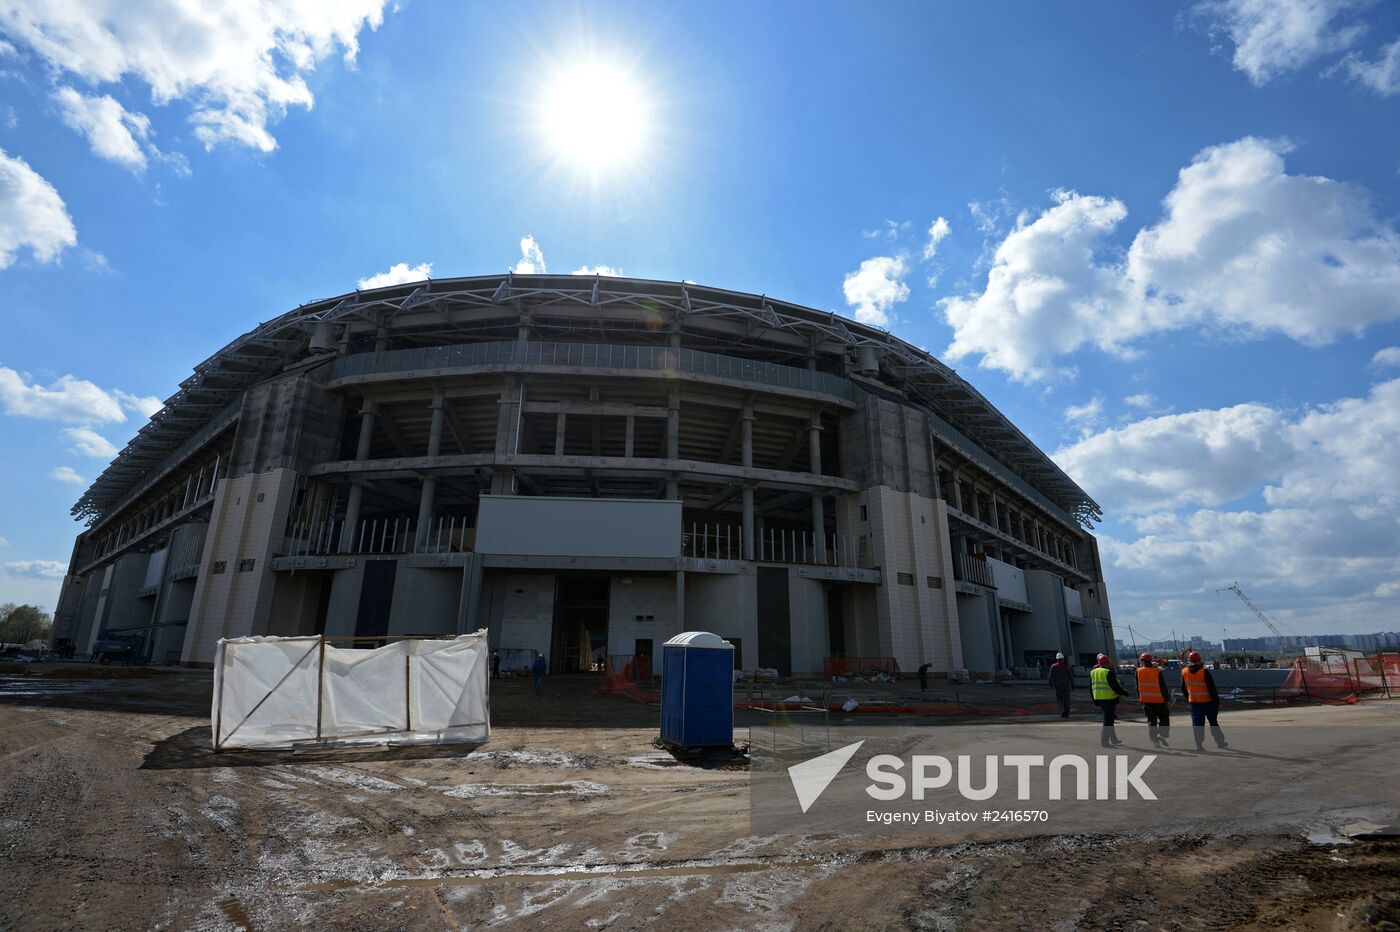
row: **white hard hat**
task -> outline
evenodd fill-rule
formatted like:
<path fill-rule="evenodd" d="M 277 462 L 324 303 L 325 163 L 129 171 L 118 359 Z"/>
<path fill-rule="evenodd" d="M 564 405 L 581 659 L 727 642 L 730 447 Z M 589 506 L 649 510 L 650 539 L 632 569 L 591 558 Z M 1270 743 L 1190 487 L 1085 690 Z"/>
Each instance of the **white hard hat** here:
<path fill-rule="evenodd" d="M 1061 652 L 1057 652 L 1055 656 L 1055 660 L 1065 660 L 1065 655 Z"/>

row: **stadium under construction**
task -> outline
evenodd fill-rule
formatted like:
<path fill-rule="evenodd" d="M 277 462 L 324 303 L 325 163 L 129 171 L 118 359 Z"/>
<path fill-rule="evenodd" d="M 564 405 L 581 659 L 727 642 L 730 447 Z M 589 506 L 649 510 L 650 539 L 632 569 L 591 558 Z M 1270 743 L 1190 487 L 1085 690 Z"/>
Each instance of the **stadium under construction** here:
<path fill-rule="evenodd" d="M 322 633 L 335 638 L 443 634 L 489 628 L 492 647 L 542 651 L 554 672 L 589 669 L 604 657 L 647 656 L 678 631 L 704 629 L 732 640 L 737 664 L 795 673 L 819 672 L 829 659 L 890 658 L 903 669 L 992 671 L 1037 665 L 1060 650 L 1077 660 L 1115 651 L 1093 523 L 1100 516 L 1096 503 L 974 388 L 936 358 L 876 328 L 774 299 L 684 283 L 583 276 L 496 275 L 409 283 L 303 305 L 255 328 L 201 363 L 73 507 L 88 524 L 76 540 L 56 616 L 54 642 L 84 657 L 106 638 L 123 638 L 152 663 L 209 664 L 220 637 Z"/>

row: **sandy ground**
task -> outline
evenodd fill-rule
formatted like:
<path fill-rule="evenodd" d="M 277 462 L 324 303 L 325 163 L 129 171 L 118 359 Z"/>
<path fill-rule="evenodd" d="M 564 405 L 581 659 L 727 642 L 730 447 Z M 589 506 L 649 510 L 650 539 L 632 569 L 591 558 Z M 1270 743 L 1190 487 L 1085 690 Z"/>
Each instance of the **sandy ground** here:
<path fill-rule="evenodd" d="M 32 669 L 0 666 L 0 929 L 433 929 L 479 927 L 636 929 L 658 922 L 677 928 L 770 929 L 1190 929 L 1201 928 L 1400 929 L 1400 841 L 1369 841 L 1340 846 L 1310 844 L 1300 836 L 1243 838 L 1058 835 L 1011 841 L 925 844 L 908 837 L 751 836 L 748 824 L 748 771 L 741 766 L 686 767 L 652 748 L 657 708 L 598 693 L 594 678 L 553 678 L 540 700 L 518 679 L 493 684 L 493 740 L 472 752 L 425 749 L 212 755 L 208 746 L 209 674 L 46 665 Z M 1400 715 L 1400 704 L 1372 703 L 1360 709 L 1314 708 L 1239 712 L 1241 716 L 1287 716 L 1311 722 Z"/>

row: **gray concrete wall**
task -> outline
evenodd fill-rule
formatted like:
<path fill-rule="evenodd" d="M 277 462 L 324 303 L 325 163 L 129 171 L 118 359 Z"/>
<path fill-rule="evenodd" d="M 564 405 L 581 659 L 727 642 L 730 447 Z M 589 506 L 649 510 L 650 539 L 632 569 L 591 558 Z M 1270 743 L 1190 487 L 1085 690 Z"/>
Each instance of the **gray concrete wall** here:
<path fill-rule="evenodd" d="M 230 477 L 237 478 L 284 469 L 304 470 L 309 465 L 338 459 L 340 450 L 340 437 L 343 415 L 343 402 L 339 393 L 327 392 L 322 385 L 320 372 L 289 375 L 253 386 L 245 393 L 234 443 Z"/>
<path fill-rule="evenodd" d="M 972 595 L 959 593 L 956 597 L 965 668 L 973 672 L 995 672 L 998 668 L 996 664 L 997 646 L 995 630 L 996 615 L 993 597 L 987 594 Z"/>
<path fill-rule="evenodd" d="M 899 492 L 911 492 L 926 498 L 935 498 L 935 474 L 929 441 L 931 430 L 923 413 L 899 403 L 857 390 L 857 410 L 842 414 L 840 434 L 843 475 L 868 488 L 883 486 Z"/>
<path fill-rule="evenodd" d="M 756 575 L 750 574 L 716 574 L 688 573 L 686 577 L 685 626 L 688 630 L 712 632 L 728 640 L 740 638 L 740 665 L 747 670 L 758 666 L 757 593 Z"/>
<path fill-rule="evenodd" d="M 681 556 L 681 501 L 647 501 L 500 496 L 481 496 L 477 522 L 476 551 L 486 554 L 541 556 L 674 558 Z"/>
<path fill-rule="evenodd" d="M 1025 575 L 1027 592 L 1032 609 L 1029 614 L 1015 613 L 1010 624 L 1014 665 L 1024 665 L 1024 651 L 1073 652 L 1073 645 L 1068 640 L 1062 581 L 1059 576 L 1044 570 L 1026 570 Z"/>
<path fill-rule="evenodd" d="M 826 602 L 826 587 L 821 579 L 801 576 L 794 572 L 789 574 L 789 599 L 791 626 L 791 662 L 794 675 L 805 673 L 818 674 L 822 672 L 824 659 L 828 656 L 829 638 Z"/>
<path fill-rule="evenodd" d="M 74 642 L 76 653 L 82 655 L 89 653 L 99 627 L 99 620 L 104 612 L 107 598 L 106 585 L 113 568 L 110 563 L 87 574 L 84 578 L 84 594 L 80 610 L 81 614 Z"/>
<path fill-rule="evenodd" d="M 927 660 L 935 672 L 946 672 L 964 666 L 947 523 L 947 509 L 943 501 L 882 486 L 839 498 L 836 504 L 838 533 L 843 537 L 864 539 L 863 559 L 881 570 L 882 582 L 874 591 L 875 639 L 870 643 L 871 622 L 859 603 L 850 606 L 854 611 L 859 646 L 855 647 L 847 640 L 847 656 L 893 657 L 904 670 L 916 669 Z M 911 577 L 904 583 L 900 581 L 901 572 Z M 939 584 L 930 586 L 931 578 Z"/>
<path fill-rule="evenodd" d="M 276 575 L 270 569 L 272 555 L 281 545 L 295 486 L 296 473 L 286 468 L 277 470 L 220 481 L 215 497 L 182 657 L 184 663 L 212 663 L 219 638 L 266 634 L 271 621 Z M 252 570 L 239 570 L 242 560 L 253 560 Z M 222 573 L 213 572 L 217 563 L 223 563 Z"/>
<path fill-rule="evenodd" d="M 389 634 L 435 635 L 456 633 L 459 601 L 462 585 L 462 571 L 456 568 L 412 567 L 401 559 L 396 570 L 394 594 L 390 618 Z"/>
<path fill-rule="evenodd" d="M 145 587 L 149 554 L 129 553 L 115 560 L 112 574 L 107 584 L 107 597 L 105 611 L 98 624 L 99 629 L 141 626 L 151 623 L 155 603 L 153 598 L 137 598 L 137 593 Z"/>
<path fill-rule="evenodd" d="M 327 618 L 324 632 L 327 637 L 348 638 L 354 636 L 364 571 L 364 560 L 357 559 L 354 566 L 334 571 L 331 583 L 331 594 L 328 601 Z"/>
<path fill-rule="evenodd" d="M 482 583 L 482 606 L 477 617 L 489 628 L 488 641 L 494 647 L 540 650 L 549 660 L 552 644 L 555 577 L 551 574 L 525 574 L 487 573 Z"/>
<path fill-rule="evenodd" d="M 609 593 L 608 656 L 635 654 L 635 640 L 650 638 L 653 643 L 653 656 L 659 664 L 662 643 L 680 632 L 676 608 L 676 587 L 674 575 L 635 575 L 619 574 L 612 577 Z M 686 580 L 688 585 L 696 574 L 689 574 Z"/>

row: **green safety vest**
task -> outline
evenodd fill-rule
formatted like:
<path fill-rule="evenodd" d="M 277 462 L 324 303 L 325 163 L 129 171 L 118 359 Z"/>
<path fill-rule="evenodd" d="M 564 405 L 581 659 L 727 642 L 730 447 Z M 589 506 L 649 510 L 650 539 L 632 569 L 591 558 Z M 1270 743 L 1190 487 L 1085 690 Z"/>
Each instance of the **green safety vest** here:
<path fill-rule="evenodd" d="M 1090 671 L 1090 678 L 1092 689 L 1092 699 L 1096 701 L 1116 699 L 1120 696 L 1109 684 L 1109 667 L 1097 666 Z"/>

